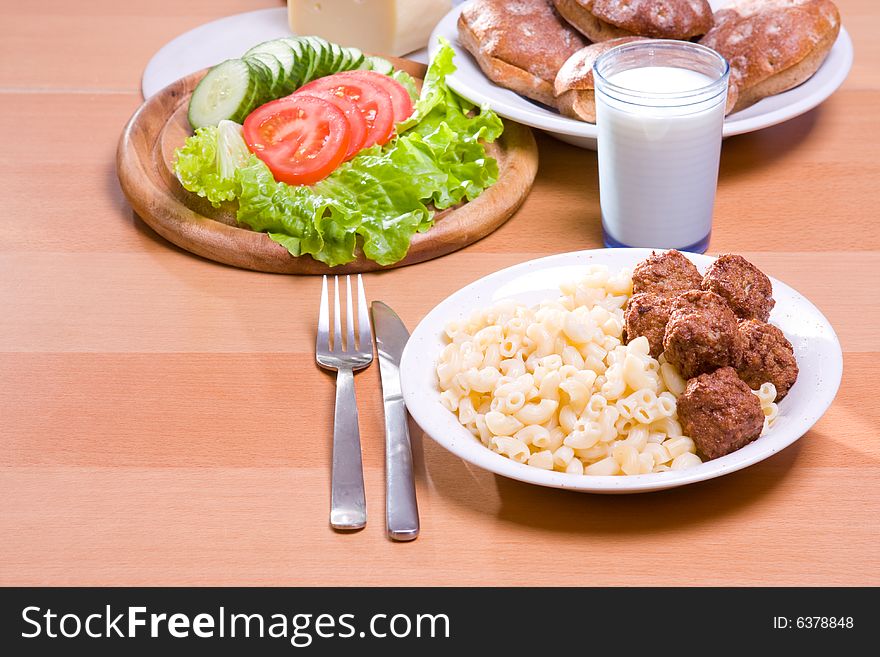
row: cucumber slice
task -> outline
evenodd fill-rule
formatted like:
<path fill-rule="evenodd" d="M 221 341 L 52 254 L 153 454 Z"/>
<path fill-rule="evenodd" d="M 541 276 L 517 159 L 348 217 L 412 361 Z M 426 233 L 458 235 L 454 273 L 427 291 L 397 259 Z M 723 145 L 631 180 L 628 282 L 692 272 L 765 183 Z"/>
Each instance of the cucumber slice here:
<path fill-rule="evenodd" d="M 251 48 L 243 54 L 243 58 L 262 53 L 267 53 L 276 57 L 282 64 L 286 70 L 289 66 L 289 61 L 285 67 L 285 61 L 290 59 L 290 49 L 284 39 L 274 39 L 274 40 L 263 42 Z"/>
<path fill-rule="evenodd" d="M 329 42 L 319 37 L 313 36 L 308 36 L 302 38 L 310 47 L 312 51 L 314 61 L 312 66 L 309 71 L 304 83 L 323 76 L 329 71 L 332 63 L 330 60 L 331 54 Z"/>
<path fill-rule="evenodd" d="M 345 54 L 342 47 L 334 43 L 329 44 L 331 58 L 332 62 L 328 73 L 333 73 L 346 70 L 343 65 L 343 61 Z"/>
<path fill-rule="evenodd" d="M 293 67 L 286 82 L 287 93 L 290 93 L 300 87 L 304 82 L 307 73 L 311 65 L 311 61 L 310 46 L 298 38 L 286 38 L 281 39 L 290 50 L 293 57 Z"/>
<path fill-rule="evenodd" d="M 251 60 L 255 60 L 263 64 L 268 72 L 270 80 L 269 94 L 273 97 L 279 97 L 278 90 L 282 75 L 282 69 L 280 61 L 271 54 L 263 52 L 258 52 L 250 55 L 246 55 L 242 58 L 247 62 Z"/>
<path fill-rule="evenodd" d="M 265 42 L 254 47 L 245 54 L 245 57 L 261 53 L 269 54 L 277 59 L 281 68 L 279 79 L 276 84 L 276 92 L 280 95 L 288 95 L 295 87 L 295 82 L 292 86 L 290 82 L 293 77 L 296 61 L 293 50 L 286 39 L 276 39 L 271 41 Z"/>
<path fill-rule="evenodd" d="M 252 74 L 256 81 L 256 89 L 252 106 L 248 111 L 273 99 L 271 91 L 274 83 L 271 70 L 258 59 L 249 57 L 243 60 L 250 70 L 251 68 Z"/>
<path fill-rule="evenodd" d="M 341 48 L 341 57 L 337 65 L 336 72 L 340 71 L 349 70 L 349 66 L 352 59 L 348 48 Z"/>
<path fill-rule="evenodd" d="M 232 59 L 221 63 L 210 70 L 196 87 L 191 98 L 188 111 L 188 119 L 193 128 L 217 125 L 221 120 L 229 119 L 240 123 L 252 108 L 251 104 L 257 85 L 257 80 L 250 67 L 240 59 Z"/>
<path fill-rule="evenodd" d="M 345 70 L 354 70 L 360 68 L 365 59 L 365 57 L 361 50 L 352 47 L 343 49 L 346 51 L 348 59 Z"/>
<path fill-rule="evenodd" d="M 307 37 L 301 38 L 302 50 L 302 56 L 305 67 L 299 82 L 300 86 L 306 84 L 312 79 L 319 62 L 320 53 L 316 49 L 316 45 Z"/>
<path fill-rule="evenodd" d="M 334 55 L 331 43 L 319 37 L 316 37 L 322 54 L 321 63 L 321 68 L 316 71 L 316 77 L 322 77 L 334 72 Z"/>
<path fill-rule="evenodd" d="M 394 70 L 393 66 L 389 61 L 379 57 L 370 56 L 366 58 L 370 65 L 370 69 L 389 76 Z"/>

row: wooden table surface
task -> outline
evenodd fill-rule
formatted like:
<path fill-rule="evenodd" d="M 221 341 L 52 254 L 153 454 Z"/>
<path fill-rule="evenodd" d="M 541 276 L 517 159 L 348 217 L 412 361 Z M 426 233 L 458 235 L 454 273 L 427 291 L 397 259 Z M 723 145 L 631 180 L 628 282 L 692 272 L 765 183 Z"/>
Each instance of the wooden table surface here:
<path fill-rule="evenodd" d="M 320 280 L 240 271 L 197 258 L 168 244 L 134 216 L 117 184 L 113 158 L 120 131 L 140 102 L 140 76 L 151 55 L 172 37 L 217 17 L 282 4 L 277 0 L 157 0 L 135 2 L 46 0 L 0 6 L 0 184 L 3 206 L 0 245 L 0 585 L 359 585 L 758 585 L 880 584 L 880 467 L 878 364 L 880 337 L 880 185 L 880 7 L 872 0 L 839 0 L 843 19 L 855 42 L 855 66 L 843 87 L 818 109 L 785 124 L 725 142 L 710 253 L 736 250 L 812 299 L 836 328 L 846 356 L 842 386 L 829 412 L 791 448 L 742 472 L 664 493 L 614 497 L 570 493 L 517 483 L 470 467 L 426 438 L 414 436 L 423 535 L 413 544 L 394 544 L 384 537 L 383 419 L 377 366 L 356 377 L 370 522 L 363 532 L 341 536 L 328 527 L 330 441 L 334 384 L 313 362 L 313 344 Z M 540 256 L 601 246 L 595 155 L 538 134 L 541 164 L 534 190 L 518 214 L 494 234 L 465 250 L 432 262 L 367 277 L 368 295 L 389 302 L 412 329 L 434 304 L 465 284 L 505 266 Z"/>

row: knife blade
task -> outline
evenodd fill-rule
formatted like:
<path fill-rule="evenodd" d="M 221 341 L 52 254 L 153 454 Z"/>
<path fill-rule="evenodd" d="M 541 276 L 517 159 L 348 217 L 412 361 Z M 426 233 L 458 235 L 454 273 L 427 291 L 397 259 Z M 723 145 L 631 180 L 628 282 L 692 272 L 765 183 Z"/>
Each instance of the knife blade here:
<path fill-rule="evenodd" d="M 407 420 L 408 416 L 402 395 L 399 369 L 401 356 L 409 337 L 408 331 L 396 313 L 382 301 L 374 301 L 371 305 L 375 339 L 379 360 L 385 419 L 386 453 L 386 522 L 388 537 L 398 541 L 408 541 L 416 538 L 420 530 L 417 501 L 414 483 L 412 453 Z"/>

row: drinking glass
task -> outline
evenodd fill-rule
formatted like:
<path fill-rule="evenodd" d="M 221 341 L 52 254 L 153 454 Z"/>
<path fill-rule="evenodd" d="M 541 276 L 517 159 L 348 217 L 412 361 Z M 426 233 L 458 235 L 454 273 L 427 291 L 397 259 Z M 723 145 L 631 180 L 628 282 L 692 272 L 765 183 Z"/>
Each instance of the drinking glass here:
<path fill-rule="evenodd" d="M 709 242 L 720 155 L 729 73 L 728 62 L 714 50 L 694 43 L 668 40 L 645 40 L 614 47 L 596 59 L 593 69 L 594 74 L 601 213 L 605 246 L 673 248 L 698 252 L 705 251 Z"/>

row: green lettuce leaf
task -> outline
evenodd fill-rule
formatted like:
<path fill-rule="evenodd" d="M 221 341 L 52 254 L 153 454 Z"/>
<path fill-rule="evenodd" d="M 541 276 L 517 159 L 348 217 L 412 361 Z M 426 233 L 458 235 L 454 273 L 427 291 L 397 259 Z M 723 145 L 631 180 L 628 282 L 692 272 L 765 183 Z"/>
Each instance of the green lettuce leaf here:
<path fill-rule="evenodd" d="M 221 155 L 230 149 L 217 141 L 221 136 L 212 128 L 200 128 L 179 152 L 175 169 L 184 187 L 211 200 L 238 200 L 237 221 L 266 234 L 295 256 L 308 255 L 333 267 L 354 260 L 359 245 L 366 257 L 384 266 L 405 258 L 413 235 L 431 228 L 434 212 L 475 198 L 498 179 L 498 163 L 486 154 L 483 142 L 495 141 L 504 129 L 500 119 L 487 108 L 477 108 L 447 88 L 444 78 L 454 70 L 452 48 L 445 42 L 429 68 L 412 116 L 397 126 L 398 136 L 383 146 L 366 149 L 313 187 L 293 186 L 275 181 L 268 167 L 252 154 Z M 415 95 L 415 86 L 405 73 L 398 71 L 394 76 Z M 221 172 L 220 161 L 236 163 L 234 169 Z"/>
<path fill-rule="evenodd" d="M 179 180 L 184 188 L 208 199 L 216 208 L 224 201 L 232 201 L 240 197 L 240 186 L 236 178 L 236 170 L 246 163 L 257 159 L 248 149 L 242 135 L 242 126 L 232 121 L 223 120 L 216 127 L 212 126 L 199 128 L 176 153 L 175 171 Z"/>
<path fill-rule="evenodd" d="M 414 79 L 409 74 L 402 70 L 395 70 L 391 76 L 394 79 L 407 90 L 412 100 L 415 101 L 419 98 L 419 93 Z"/>

